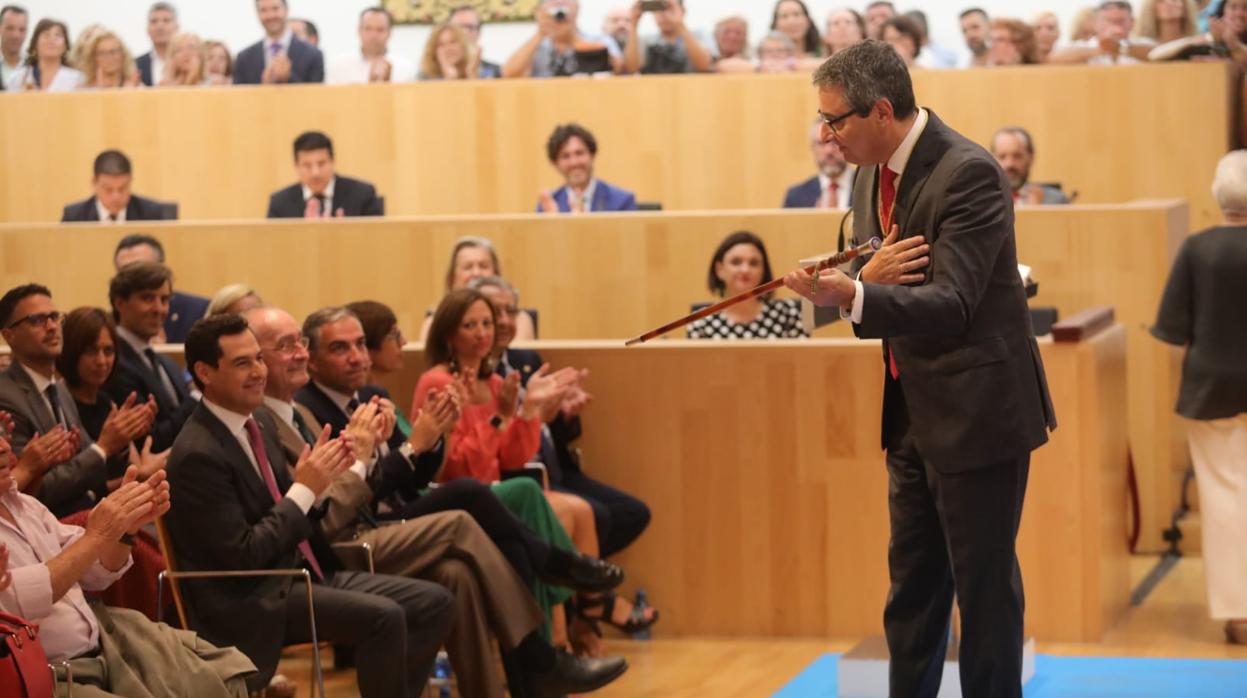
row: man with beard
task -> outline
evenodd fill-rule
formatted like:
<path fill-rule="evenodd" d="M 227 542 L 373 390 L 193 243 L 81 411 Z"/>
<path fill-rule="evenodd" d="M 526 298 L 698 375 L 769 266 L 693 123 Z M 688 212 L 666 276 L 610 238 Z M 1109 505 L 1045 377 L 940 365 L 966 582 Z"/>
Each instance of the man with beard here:
<path fill-rule="evenodd" d="M 814 120 L 810 133 L 810 148 L 817 171 L 816 175 L 787 189 L 783 205 L 784 208 L 826 208 L 845 209 L 851 206 L 852 185 L 855 174 L 855 168 L 850 167 L 843 157 L 837 144 L 831 139 L 824 141 L 820 135 L 822 118 Z"/>
<path fill-rule="evenodd" d="M 1059 188 L 1039 183 L 1029 183 L 1029 173 L 1035 157 L 1032 139 L 1027 131 L 1020 127 L 1005 127 L 995 133 L 991 142 L 991 151 L 997 162 L 1005 173 L 1012 189 L 1015 206 L 1046 204 L 1067 204 L 1071 201 Z"/>
<path fill-rule="evenodd" d="M 988 47 L 989 19 L 987 13 L 981 8 L 974 7 L 965 10 L 959 15 L 960 26 L 967 47 L 971 54 L 968 67 L 982 67 L 988 65 Z"/>
<path fill-rule="evenodd" d="M 629 211 L 637 209 L 635 195 L 630 191 L 613 186 L 594 177 L 593 167 L 598 145 L 593 134 L 579 124 L 570 123 L 557 126 L 549 138 L 547 145 L 547 154 L 551 163 L 565 180 L 564 186 L 552 192 L 546 191 L 539 195 L 537 213 L 582 213 L 612 211 Z"/>
<path fill-rule="evenodd" d="M 239 52 L 235 63 L 234 84 L 247 84 L 320 83 L 324 81 L 324 57 L 317 47 L 297 37 L 288 23 L 288 9 L 286 0 L 256 0 L 256 12 L 265 32 L 265 38 Z"/>

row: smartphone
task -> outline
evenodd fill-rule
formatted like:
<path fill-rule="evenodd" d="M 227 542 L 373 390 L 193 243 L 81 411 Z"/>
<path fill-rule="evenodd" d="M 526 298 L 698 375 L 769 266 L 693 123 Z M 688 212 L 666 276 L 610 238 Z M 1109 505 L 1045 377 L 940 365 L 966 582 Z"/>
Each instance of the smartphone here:
<path fill-rule="evenodd" d="M 668 5 L 667 0 L 642 0 L 640 4 L 642 12 L 654 12 L 666 10 Z"/>

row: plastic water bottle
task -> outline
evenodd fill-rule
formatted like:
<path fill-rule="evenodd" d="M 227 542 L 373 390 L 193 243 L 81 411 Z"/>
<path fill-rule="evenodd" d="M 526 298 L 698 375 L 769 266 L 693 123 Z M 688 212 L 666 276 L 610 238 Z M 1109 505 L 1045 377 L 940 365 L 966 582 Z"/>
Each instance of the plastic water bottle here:
<path fill-rule="evenodd" d="M 643 618 L 646 610 L 649 608 L 646 593 L 644 589 L 638 589 L 635 596 L 634 605 L 635 609 L 634 613 L 636 617 Z M 647 641 L 651 639 L 651 629 L 647 627 L 632 634 L 632 639 L 639 641 Z"/>
<path fill-rule="evenodd" d="M 438 698 L 451 698 L 452 693 L 451 688 L 451 683 L 452 671 L 447 652 L 443 651 L 439 651 L 435 663 L 434 669 L 429 682 L 431 686 L 437 687 L 437 694 Z"/>

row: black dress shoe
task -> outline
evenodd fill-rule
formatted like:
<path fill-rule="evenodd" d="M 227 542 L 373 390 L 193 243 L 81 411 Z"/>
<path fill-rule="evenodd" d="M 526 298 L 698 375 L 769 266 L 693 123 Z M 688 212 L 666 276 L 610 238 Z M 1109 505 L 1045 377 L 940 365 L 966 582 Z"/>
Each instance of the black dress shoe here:
<path fill-rule="evenodd" d="M 592 691 L 607 685 L 623 674 L 629 668 L 626 659 L 622 657 L 596 658 L 575 656 L 559 648 L 556 652 L 556 665 L 550 670 L 534 676 L 535 694 L 540 698 L 550 698 L 570 693 L 582 693 Z"/>
<path fill-rule="evenodd" d="M 565 570 L 555 571 L 547 570 L 541 577 L 543 581 L 558 586 L 567 587 L 577 591 L 595 593 L 608 591 L 620 585 L 624 579 L 624 571 L 618 566 L 609 562 L 581 554 L 571 554 Z"/>

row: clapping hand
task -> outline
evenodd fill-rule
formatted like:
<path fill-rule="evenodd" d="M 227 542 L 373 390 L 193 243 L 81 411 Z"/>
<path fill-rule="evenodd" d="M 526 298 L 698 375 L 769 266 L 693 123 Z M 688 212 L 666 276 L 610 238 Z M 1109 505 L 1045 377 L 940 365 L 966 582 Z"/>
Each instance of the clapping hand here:
<path fill-rule="evenodd" d="M 460 400 L 452 388 L 443 391 L 433 390 L 428 393 L 424 404 L 412 425 L 412 433 L 408 440 L 409 443 L 416 452 L 425 452 L 432 448 L 442 436 L 453 431 L 460 417 Z"/>
<path fill-rule="evenodd" d="M 36 477 L 40 476 L 53 466 L 68 461 L 76 452 L 77 432 L 67 430 L 59 424 L 51 430 L 43 434 L 35 434 L 27 443 L 18 460 L 18 467 Z"/>
<path fill-rule="evenodd" d="M 99 502 L 90 512 L 85 526 L 87 534 L 93 535 L 103 542 L 109 543 L 118 542 L 123 535 L 135 532 L 147 521 L 153 520 L 162 505 L 158 503 L 157 488 L 149 484 L 137 480 L 137 466 L 129 466 L 119 488 Z M 168 510 L 168 488 L 167 483 L 161 489 L 164 495 L 163 510 Z M 159 478 L 163 483 L 163 474 Z"/>
<path fill-rule="evenodd" d="M 349 434 L 354 454 L 356 459 L 366 462 L 372 459 L 377 444 L 385 441 L 389 433 L 385 431 L 386 421 L 378 399 L 374 398 L 358 406 L 352 415 L 348 424 L 343 433 Z"/>
<path fill-rule="evenodd" d="M 152 494 L 150 511 L 141 515 L 127 531 L 128 535 L 134 535 L 144 526 L 154 521 L 168 511 L 171 505 L 170 494 L 170 488 L 165 470 L 161 469 L 141 481 L 141 485 L 151 489 Z M 132 482 L 139 482 L 142 477 L 141 468 L 132 465 L 127 469 L 122 481 L 122 487 Z"/>
<path fill-rule="evenodd" d="M 560 404 L 569 387 L 579 378 L 579 372 L 571 368 L 565 368 L 553 373 L 549 373 L 549 364 L 545 363 L 529 377 L 521 416 L 526 419 L 541 418 L 551 403 Z"/>
<path fill-rule="evenodd" d="M 129 462 L 132 466 L 137 466 L 139 480 L 146 480 L 157 473 L 165 470 L 169 457 L 170 451 L 166 450 L 158 454 L 152 452 L 152 439 L 149 435 L 145 440 L 141 452 L 136 448 L 132 442 L 129 446 L 130 457 Z"/>
<path fill-rule="evenodd" d="M 318 498 L 337 477 L 354 463 L 354 452 L 349 438 L 329 439 L 330 427 L 325 424 L 314 446 L 305 446 L 294 469 L 294 482 L 307 486 Z"/>

